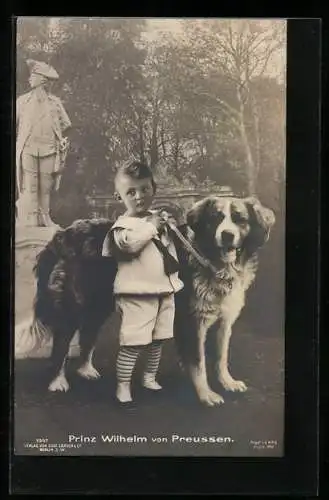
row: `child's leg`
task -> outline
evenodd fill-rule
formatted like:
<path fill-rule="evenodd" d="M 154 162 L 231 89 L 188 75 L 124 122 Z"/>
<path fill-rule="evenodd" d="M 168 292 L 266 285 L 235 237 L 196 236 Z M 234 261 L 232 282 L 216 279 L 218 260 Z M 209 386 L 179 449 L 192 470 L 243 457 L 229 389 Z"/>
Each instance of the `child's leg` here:
<path fill-rule="evenodd" d="M 131 380 L 133 371 L 139 354 L 142 346 L 121 346 L 118 354 L 116 366 L 117 378 L 117 388 L 116 395 L 117 399 L 121 402 L 128 402 L 132 401 L 131 392 Z"/>
<path fill-rule="evenodd" d="M 152 341 L 152 334 L 157 317 L 159 302 L 157 297 L 124 296 L 116 299 L 118 309 L 121 313 L 122 319 L 120 331 L 120 348 L 117 361 L 117 398 L 122 402 L 132 401 L 130 389 L 132 373 L 139 354 L 142 349 Z"/>
<path fill-rule="evenodd" d="M 143 376 L 143 384 L 146 388 L 154 390 L 158 390 L 162 388 L 160 384 L 157 383 L 155 379 L 157 374 L 160 362 L 162 349 L 163 341 L 159 340 L 155 340 L 150 344 L 146 347 L 146 363 L 145 370 Z"/>
<path fill-rule="evenodd" d="M 150 389 L 157 390 L 162 388 L 155 380 L 159 366 L 164 339 L 169 339 L 173 337 L 173 331 L 175 307 L 174 294 L 168 295 L 170 296 L 159 297 L 159 305 L 158 312 L 153 332 L 153 342 L 147 346 L 147 361 L 143 381 L 144 386 Z"/>

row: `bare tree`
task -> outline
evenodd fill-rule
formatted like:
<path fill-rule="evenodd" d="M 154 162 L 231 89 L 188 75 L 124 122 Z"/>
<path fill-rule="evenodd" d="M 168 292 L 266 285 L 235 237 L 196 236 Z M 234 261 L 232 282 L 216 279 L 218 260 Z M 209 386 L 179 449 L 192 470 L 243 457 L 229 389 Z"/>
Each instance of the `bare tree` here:
<path fill-rule="evenodd" d="M 190 43 L 191 39 L 195 39 L 195 33 L 198 32 L 197 43 L 195 47 L 195 61 L 203 66 L 202 71 L 206 77 L 205 81 L 214 81 L 219 76 L 222 82 L 224 77 L 233 90 L 231 98 L 220 97 L 220 87 L 217 95 L 208 88 L 195 90 L 199 95 L 203 95 L 211 100 L 221 111 L 240 136 L 242 149 L 244 154 L 249 194 L 255 194 L 257 176 L 260 165 L 260 139 L 259 118 L 257 98 L 253 93 L 253 83 L 265 75 L 277 76 L 279 70 L 274 65 L 277 57 L 279 64 L 281 54 L 284 50 L 285 26 L 284 21 L 232 20 L 207 22 L 196 21 L 187 27 L 186 43 Z M 251 135 L 255 137 L 251 141 Z"/>

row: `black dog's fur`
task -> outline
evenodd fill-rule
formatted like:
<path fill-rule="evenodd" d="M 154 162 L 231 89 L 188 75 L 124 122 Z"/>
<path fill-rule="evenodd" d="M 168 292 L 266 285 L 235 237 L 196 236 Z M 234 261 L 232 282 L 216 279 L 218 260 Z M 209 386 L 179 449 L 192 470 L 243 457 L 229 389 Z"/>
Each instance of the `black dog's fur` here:
<path fill-rule="evenodd" d="M 79 333 L 81 365 L 86 363 L 94 348 L 99 330 L 106 319 L 114 310 L 113 284 L 117 268 L 115 260 L 109 257 L 102 257 L 101 252 L 103 241 L 112 224 L 107 218 L 97 220 L 79 220 L 66 229 L 58 231 L 53 238 L 38 256 L 34 270 L 37 280 L 37 289 L 34 307 L 34 321 L 32 328 L 37 328 L 40 323 L 50 331 L 53 339 L 52 358 L 53 377 L 56 378 L 60 372 L 69 350 L 70 343 L 77 329 Z"/>

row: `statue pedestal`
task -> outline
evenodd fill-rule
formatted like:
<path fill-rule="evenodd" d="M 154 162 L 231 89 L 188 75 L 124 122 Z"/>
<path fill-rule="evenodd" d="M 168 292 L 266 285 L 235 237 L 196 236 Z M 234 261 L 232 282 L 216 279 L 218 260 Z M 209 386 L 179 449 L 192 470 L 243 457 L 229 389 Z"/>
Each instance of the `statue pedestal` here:
<path fill-rule="evenodd" d="M 19 337 L 23 325 L 29 321 L 33 316 L 33 305 L 36 289 L 36 283 L 33 268 L 35 261 L 37 255 L 53 236 L 58 228 L 44 227 L 25 227 L 17 226 L 15 237 L 15 359 L 20 359 L 28 357 L 38 358 L 49 357 L 52 346 L 52 339 L 42 348 L 32 354 L 25 354 L 20 347 Z M 75 356 L 79 354 L 78 338 L 76 333 L 72 341 L 69 356 Z"/>

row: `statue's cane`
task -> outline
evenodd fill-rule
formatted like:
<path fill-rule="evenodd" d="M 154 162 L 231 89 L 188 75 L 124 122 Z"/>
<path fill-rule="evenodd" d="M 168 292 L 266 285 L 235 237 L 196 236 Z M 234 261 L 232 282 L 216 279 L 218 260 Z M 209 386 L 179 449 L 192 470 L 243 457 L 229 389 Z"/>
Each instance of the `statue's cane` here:
<path fill-rule="evenodd" d="M 69 140 L 67 140 L 64 147 L 60 146 L 59 154 L 60 158 L 60 165 L 59 172 L 63 170 L 69 148 Z M 58 173 L 55 178 L 54 181 L 54 190 L 57 191 L 59 189 L 62 177 L 61 173 Z"/>

